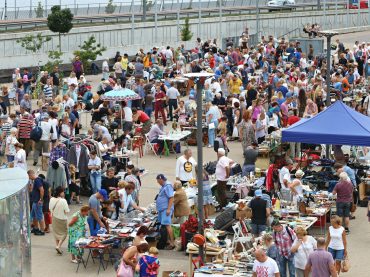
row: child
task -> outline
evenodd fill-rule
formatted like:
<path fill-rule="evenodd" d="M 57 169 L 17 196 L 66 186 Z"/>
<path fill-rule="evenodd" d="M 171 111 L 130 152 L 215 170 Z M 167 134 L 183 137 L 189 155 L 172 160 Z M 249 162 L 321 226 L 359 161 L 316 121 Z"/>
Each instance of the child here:
<path fill-rule="evenodd" d="M 160 264 L 158 259 L 158 255 L 159 251 L 156 247 L 151 247 L 149 250 L 149 255 L 144 255 L 140 258 L 138 263 L 136 267 L 136 271 L 138 271 L 140 277 L 156 277 L 158 274 L 158 272 Z"/>
<path fill-rule="evenodd" d="M 68 83 L 66 79 L 64 79 L 63 83 L 62 92 L 63 96 L 68 93 L 68 89 L 69 89 Z"/>
<path fill-rule="evenodd" d="M 271 258 L 277 261 L 278 254 L 278 250 L 274 242 L 273 243 L 273 238 L 270 234 L 266 234 L 262 236 L 263 242 L 264 246 L 265 244 L 266 250 L 266 255 Z"/>

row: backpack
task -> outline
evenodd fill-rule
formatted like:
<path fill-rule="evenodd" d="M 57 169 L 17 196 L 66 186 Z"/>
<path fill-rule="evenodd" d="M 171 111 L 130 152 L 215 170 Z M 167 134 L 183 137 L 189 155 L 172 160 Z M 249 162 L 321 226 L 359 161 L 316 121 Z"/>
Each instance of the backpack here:
<path fill-rule="evenodd" d="M 165 225 L 160 225 L 159 234 L 160 232 L 160 238 L 157 244 L 157 248 L 160 249 L 164 249 L 167 243 L 168 236 L 167 229 Z"/>
<path fill-rule="evenodd" d="M 40 140 L 42 136 L 42 128 L 40 127 L 40 123 L 37 125 L 31 130 L 30 135 L 30 139 L 36 142 L 40 141 Z"/>
<path fill-rule="evenodd" d="M 286 231 L 288 234 L 292 243 L 293 243 L 294 239 L 293 241 L 293 235 L 292 237 L 291 231 L 290 231 L 288 226 L 285 226 Z M 275 243 L 275 245 L 279 245 L 278 244 L 276 240 L 276 232 L 274 231 L 273 235 Z"/>

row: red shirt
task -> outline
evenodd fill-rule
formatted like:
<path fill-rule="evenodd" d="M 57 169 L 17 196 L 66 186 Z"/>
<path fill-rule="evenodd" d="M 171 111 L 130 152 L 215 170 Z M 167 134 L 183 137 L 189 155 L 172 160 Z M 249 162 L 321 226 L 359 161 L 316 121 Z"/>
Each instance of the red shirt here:
<path fill-rule="evenodd" d="M 148 121 L 149 120 L 151 119 L 149 117 L 145 112 L 141 111 L 136 111 L 139 113 L 138 120 L 142 123 L 144 123 Z"/>
<path fill-rule="evenodd" d="M 290 126 L 294 124 L 300 120 L 301 119 L 297 116 L 290 116 L 288 119 L 288 125 Z"/>
<path fill-rule="evenodd" d="M 160 100 L 158 99 L 162 99 L 166 97 L 165 93 L 162 91 L 155 93 L 155 108 L 157 109 L 161 109 L 165 107 L 163 105 L 165 100 Z"/>
<path fill-rule="evenodd" d="M 347 203 L 352 202 L 353 188 L 353 186 L 351 182 L 349 181 L 339 181 L 334 188 L 333 193 L 336 192 L 337 194 L 337 202 L 342 203 Z"/>

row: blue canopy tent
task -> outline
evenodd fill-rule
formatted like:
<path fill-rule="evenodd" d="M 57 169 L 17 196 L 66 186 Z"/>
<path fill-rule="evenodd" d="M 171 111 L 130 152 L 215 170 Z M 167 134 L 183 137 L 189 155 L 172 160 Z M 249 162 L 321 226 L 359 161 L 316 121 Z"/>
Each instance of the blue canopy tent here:
<path fill-rule="evenodd" d="M 287 142 L 297 142 L 317 144 L 347 145 L 358 146 L 370 146 L 370 117 L 364 115 L 359 113 L 347 106 L 342 101 L 337 101 L 324 111 L 309 119 L 300 121 L 286 129 L 282 131 L 282 141 Z"/>

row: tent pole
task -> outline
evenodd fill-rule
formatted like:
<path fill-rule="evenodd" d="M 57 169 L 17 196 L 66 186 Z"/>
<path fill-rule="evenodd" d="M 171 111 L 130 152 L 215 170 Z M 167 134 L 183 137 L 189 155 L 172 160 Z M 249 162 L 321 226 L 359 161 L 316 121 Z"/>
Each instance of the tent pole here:
<path fill-rule="evenodd" d="M 331 58 L 331 37 L 329 34 L 327 37 L 327 64 L 326 79 L 327 91 L 326 102 L 326 106 L 329 107 L 331 103 L 330 90 L 331 77 L 330 76 Z M 330 151 L 330 145 L 326 145 L 326 158 L 329 159 Z"/>

